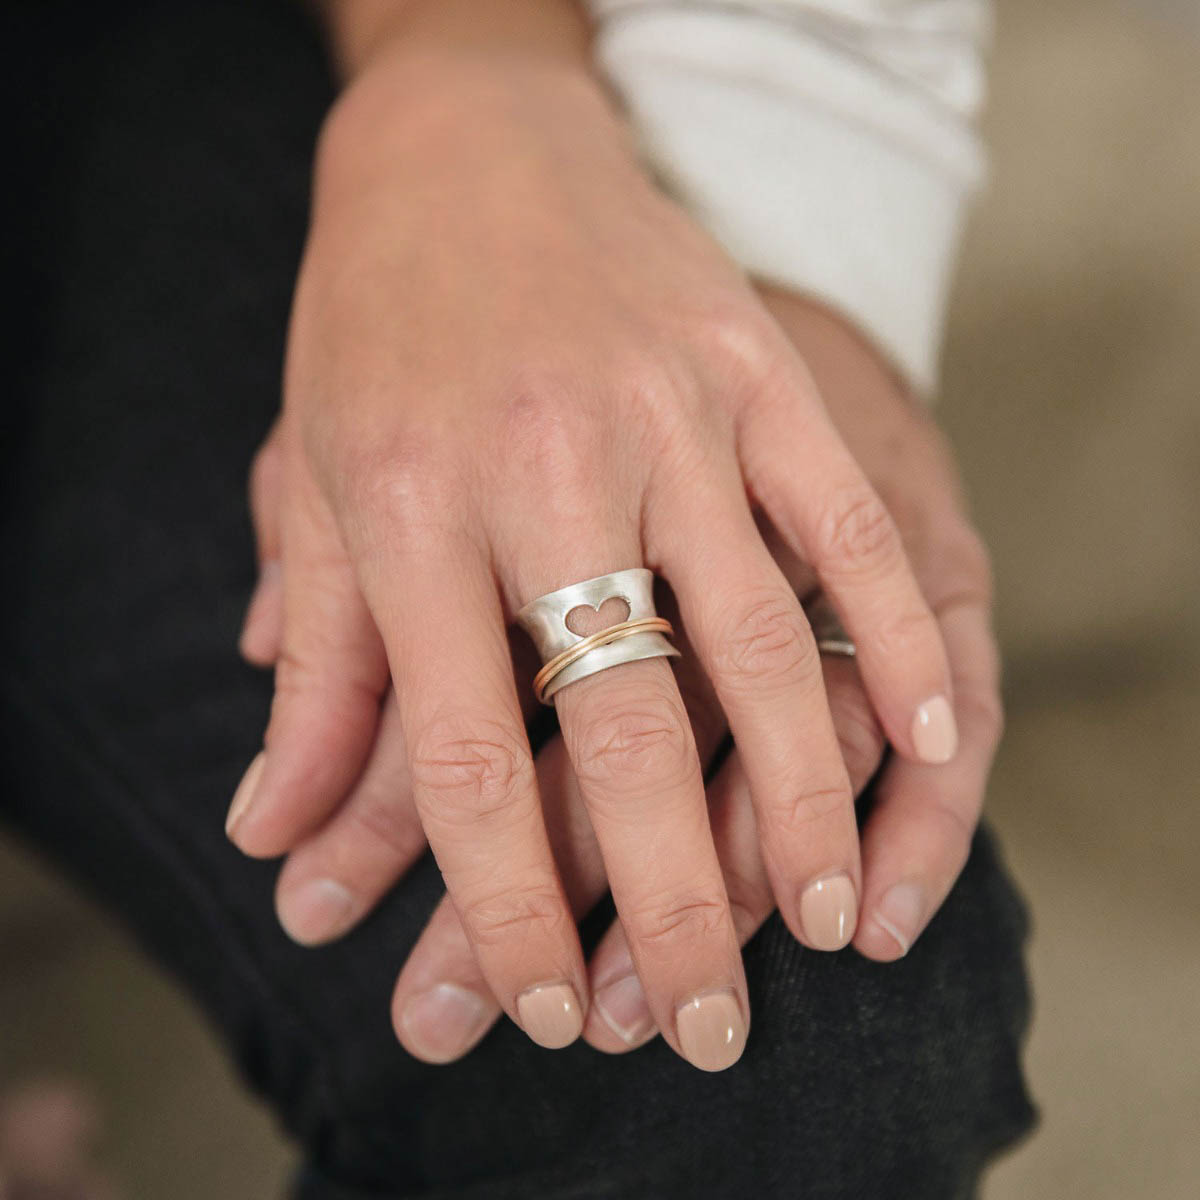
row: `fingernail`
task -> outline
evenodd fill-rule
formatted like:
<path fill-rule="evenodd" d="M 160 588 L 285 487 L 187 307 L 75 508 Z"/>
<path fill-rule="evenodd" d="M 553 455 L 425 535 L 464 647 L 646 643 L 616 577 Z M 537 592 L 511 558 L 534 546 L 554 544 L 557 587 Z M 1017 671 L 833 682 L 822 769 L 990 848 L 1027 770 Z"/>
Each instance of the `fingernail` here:
<path fill-rule="evenodd" d="M 702 994 L 685 1003 L 676 1011 L 676 1027 L 681 1048 L 686 1059 L 700 1070 L 713 1072 L 727 1069 L 739 1059 L 744 1049 L 747 1032 L 740 1006 L 735 995 L 730 990 Z"/>
<path fill-rule="evenodd" d="M 857 917 L 857 899 L 853 883 L 844 872 L 811 882 L 803 891 L 800 901 L 800 916 L 804 934 L 813 948 L 825 951 L 835 951 L 844 947 L 853 936 Z"/>
<path fill-rule="evenodd" d="M 645 1041 L 655 1030 L 654 1020 L 646 1001 L 645 995 L 637 975 L 631 972 L 605 984 L 593 994 L 593 1004 L 608 1027 L 629 1046 L 635 1046 Z"/>
<path fill-rule="evenodd" d="M 531 987 L 518 997 L 517 1008 L 522 1028 L 534 1042 L 546 1048 L 560 1049 L 574 1042 L 582 1031 L 583 1019 L 581 1007 L 574 988 L 564 982 Z"/>
<path fill-rule="evenodd" d="M 434 1063 L 447 1063 L 460 1057 L 470 1049 L 486 1029 L 489 1012 L 487 1004 L 478 993 L 451 983 L 442 983 L 411 998 L 403 1010 L 401 1024 L 410 1048 L 422 1059 Z"/>
<path fill-rule="evenodd" d="M 926 908 L 924 891 L 919 885 L 909 882 L 894 884 L 882 898 L 873 918 L 898 944 L 903 954 L 907 954 L 920 931 Z"/>
<path fill-rule="evenodd" d="M 912 726 L 912 737 L 917 756 L 924 762 L 932 764 L 942 764 L 951 760 L 956 752 L 958 739 L 957 728 L 953 711 L 947 699 L 939 694 L 918 707 Z"/>
<path fill-rule="evenodd" d="M 314 945 L 330 939 L 341 933 L 348 925 L 355 906 L 354 894 L 339 882 L 325 877 L 308 882 L 280 896 L 278 907 L 278 917 L 286 933 L 295 941 L 303 945 Z"/>
<path fill-rule="evenodd" d="M 265 764 L 265 752 L 260 752 L 250 764 L 236 790 L 229 809 L 225 825 L 225 833 L 231 838 L 236 827 L 243 818 L 251 805 Z"/>

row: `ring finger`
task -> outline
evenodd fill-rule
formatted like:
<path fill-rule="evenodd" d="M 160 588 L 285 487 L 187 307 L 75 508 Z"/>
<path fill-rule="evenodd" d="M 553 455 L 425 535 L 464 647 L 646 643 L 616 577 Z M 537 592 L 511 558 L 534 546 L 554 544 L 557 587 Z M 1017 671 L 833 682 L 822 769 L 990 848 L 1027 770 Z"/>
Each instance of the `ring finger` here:
<path fill-rule="evenodd" d="M 685 706 L 669 666 L 660 657 L 628 662 L 573 681 L 554 696 L 564 740 L 603 859 L 612 894 L 655 1019 L 676 1051 L 702 1070 L 722 1070 L 740 1058 L 748 1027 L 748 1006 L 739 948 L 708 820 L 700 761 Z M 539 598 L 572 582 L 595 578 L 597 562 L 544 568 L 519 584 L 518 596 Z M 638 549 L 633 545 L 609 549 L 605 565 L 637 562 Z M 629 617 L 632 606 L 627 598 L 622 613 L 599 625 L 605 628 Z M 614 601 L 622 598 L 622 580 L 606 581 Z M 573 610 L 564 616 L 568 630 L 572 628 Z M 598 606 L 601 615 L 611 600 Z"/>

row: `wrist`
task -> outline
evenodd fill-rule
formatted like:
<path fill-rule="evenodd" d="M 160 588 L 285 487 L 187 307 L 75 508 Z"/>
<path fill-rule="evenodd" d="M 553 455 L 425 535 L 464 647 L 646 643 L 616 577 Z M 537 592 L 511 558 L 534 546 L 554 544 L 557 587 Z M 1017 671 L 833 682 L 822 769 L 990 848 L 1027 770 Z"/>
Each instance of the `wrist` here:
<path fill-rule="evenodd" d="M 839 427 L 852 424 L 874 425 L 886 416 L 887 425 L 899 420 L 923 425 L 929 422 L 929 414 L 900 373 L 875 341 L 842 313 L 818 299 L 767 284 L 759 284 L 759 292 L 773 316 L 795 346 L 813 376 L 828 410 Z"/>
<path fill-rule="evenodd" d="M 480 171 L 515 176 L 524 164 L 535 170 L 545 169 L 547 157 L 570 153 L 586 144 L 590 155 L 602 154 L 607 145 L 634 161 L 627 133 L 598 77 L 579 63 L 550 56 L 527 55 L 515 49 L 503 54 L 482 53 L 478 48 L 401 38 L 382 48 L 342 92 L 326 116 L 317 148 L 315 182 L 316 201 L 348 190 L 358 194 L 387 179 L 395 183 L 399 172 L 411 184 L 413 172 L 436 172 L 440 163 L 461 180 L 481 180 Z"/>
<path fill-rule="evenodd" d="M 335 61 L 342 79 L 350 81 L 380 57 L 403 45 L 415 50 L 513 55 L 590 67 L 590 29 L 581 5 L 574 0 L 317 0 Z"/>

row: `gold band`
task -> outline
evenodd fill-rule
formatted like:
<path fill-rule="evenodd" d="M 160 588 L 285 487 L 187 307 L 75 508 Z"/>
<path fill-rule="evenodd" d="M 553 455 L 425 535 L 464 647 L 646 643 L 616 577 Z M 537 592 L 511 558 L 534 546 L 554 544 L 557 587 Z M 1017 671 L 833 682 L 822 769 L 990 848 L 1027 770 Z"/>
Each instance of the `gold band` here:
<path fill-rule="evenodd" d="M 625 621 L 598 632 L 573 645 L 544 664 L 533 680 L 533 689 L 538 700 L 546 704 L 545 689 L 560 672 L 579 660 L 592 650 L 640 633 L 661 633 L 669 636 L 673 635 L 673 628 L 668 620 L 659 616 Z"/>

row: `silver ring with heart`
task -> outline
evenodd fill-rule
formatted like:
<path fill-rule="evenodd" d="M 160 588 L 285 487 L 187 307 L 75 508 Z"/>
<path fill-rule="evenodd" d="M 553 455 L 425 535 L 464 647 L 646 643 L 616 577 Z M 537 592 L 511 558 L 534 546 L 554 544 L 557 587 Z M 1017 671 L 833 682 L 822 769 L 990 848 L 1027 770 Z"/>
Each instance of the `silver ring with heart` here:
<path fill-rule="evenodd" d="M 532 600 L 518 611 L 515 619 L 532 638 L 544 665 L 534 681 L 534 691 L 543 703 L 550 703 L 554 695 L 569 684 L 619 664 L 657 657 L 677 657 L 680 653 L 667 638 L 672 632 L 670 623 L 656 614 L 653 598 L 654 573 L 647 568 L 631 568 L 591 578 L 562 588 Z"/>

